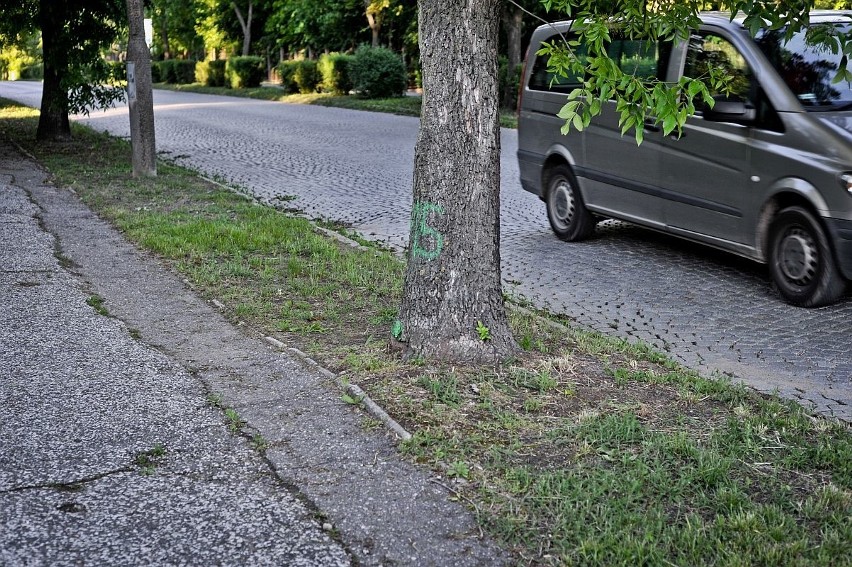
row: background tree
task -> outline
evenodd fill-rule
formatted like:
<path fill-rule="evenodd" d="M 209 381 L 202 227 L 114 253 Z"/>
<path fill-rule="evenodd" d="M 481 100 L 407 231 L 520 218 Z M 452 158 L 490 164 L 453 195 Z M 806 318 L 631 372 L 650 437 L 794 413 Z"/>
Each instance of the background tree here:
<path fill-rule="evenodd" d="M 266 23 L 266 34 L 276 38 L 283 49 L 291 53 L 305 50 L 309 52 L 309 56 L 321 51 L 344 51 L 355 47 L 369 38 L 364 23 L 363 0 L 273 0 L 269 18 Z"/>
<path fill-rule="evenodd" d="M 244 11 L 235 1 L 229 2 L 234 11 L 238 20 L 243 36 L 242 49 L 241 56 L 248 56 L 250 52 L 252 34 L 251 29 L 253 17 L 254 5 L 253 0 L 247 0 L 247 6 Z"/>
<path fill-rule="evenodd" d="M 197 31 L 196 20 L 202 7 L 197 0 L 155 0 L 150 10 L 155 34 L 155 44 L 152 51 L 163 59 L 170 59 L 176 56 L 192 59 L 204 59 L 204 41 Z"/>
<path fill-rule="evenodd" d="M 121 0 L 68 0 L 61 2 L 49 0 L 0 0 L 0 37 L 17 38 L 21 32 L 39 29 L 42 33 L 44 76 L 41 109 L 37 134 L 38 140 L 67 139 L 70 135 L 69 113 L 87 112 L 92 107 L 105 107 L 124 97 L 124 91 L 115 85 L 115 71 L 101 57 L 101 51 L 110 45 L 126 24 L 125 3 Z"/>

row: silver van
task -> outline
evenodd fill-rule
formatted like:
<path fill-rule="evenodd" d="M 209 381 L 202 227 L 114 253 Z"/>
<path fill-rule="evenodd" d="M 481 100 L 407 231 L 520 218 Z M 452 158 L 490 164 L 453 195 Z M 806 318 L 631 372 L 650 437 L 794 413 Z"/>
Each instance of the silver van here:
<path fill-rule="evenodd" d="M 831 303 L 843 295 L 852 276 L 852 84 L 832 82 L 840 57 L 807 46 L 802 32 L 785 45 L 782 31 L 764 31 L 753 38 L 738 21 L 721 14 L 702 14 L 703 25 L 686 42 L 657 44 L 642 40 L 613 39 L 608 54 L 625 69 L 675 83 L 680 76 L 699 77 L 707 64 L 723 65 L 733 78 L 733 94 L 689 118 L 680 138 L 665 135 L 652 123 L 645 124 L 643 143 L 638 146 L 632 134 L 622 136 L 613 102 L 582 132 L 559 133 L 563 122 L 556 115 L 583 77 L 556 79 L 547 71 L 547 58 L 535 56 L 542 42 L 556 40 L 570 29 L 567 22 L 539 27 L 533 34 L 522 79 L 518 127 L 518 155 L 522 186 L 545 201 L 550 225 L 560 239 L 574 241 L 589 237 L 598 221 L 608 218 L 619 219 L 696 241 L 766 263 L 781 296 L 791 304 L 810 307 Z M 852 32 L 852 12 L 812 12 L 811 24 L 828 23 Z"/>

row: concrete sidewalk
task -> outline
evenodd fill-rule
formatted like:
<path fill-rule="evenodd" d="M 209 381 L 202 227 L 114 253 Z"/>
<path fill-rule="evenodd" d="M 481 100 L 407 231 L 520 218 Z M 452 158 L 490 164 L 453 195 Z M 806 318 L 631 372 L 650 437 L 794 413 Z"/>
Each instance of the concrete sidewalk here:
<path fill-rule="evenodd" d="M 501 551 L 482 537 L 471 514 L 457 503 L 431 474 L 400 459 L 388 432 L 367 432 L 360 426 L 361 412 L 343 403 L 334 383 L 321 373 L 233 326 L 157 261 L 138 252 L 66 190 L 52 187 L 38 165 L 0 140 L 0 438 L 0 565 L 118 564 L 343 565 L 496 565 L 507 561 Z M 223 408 L 233 408 L 244 422 L 240 428 L 229 427 Z M 86 299 L 102 296 L 108 315 L 100 314 Z M 259 451 L 253 442 L 262 439 L 268 448 Z"/>

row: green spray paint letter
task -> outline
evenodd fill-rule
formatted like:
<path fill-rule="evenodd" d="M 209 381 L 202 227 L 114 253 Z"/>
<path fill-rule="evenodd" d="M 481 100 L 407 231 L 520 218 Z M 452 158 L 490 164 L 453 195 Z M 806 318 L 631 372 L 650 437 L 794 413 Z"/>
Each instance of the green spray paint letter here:
<path fill-rule="evenodd" d="M 428 261 L 430 261 L 438 257 L 442 251 L 444 238 L 439 232 L 428 224 L 430 214 L 440 215 L 444 214 L 444 208 L 435 204 L 423 202 L 417 202 L 413 204 L 411 224 L 411 234 L 412 238 L 411 247 L 412 258 L 423 258 Z M 431 245 L 427 250 L 425 242 L 431 241 Z"/>

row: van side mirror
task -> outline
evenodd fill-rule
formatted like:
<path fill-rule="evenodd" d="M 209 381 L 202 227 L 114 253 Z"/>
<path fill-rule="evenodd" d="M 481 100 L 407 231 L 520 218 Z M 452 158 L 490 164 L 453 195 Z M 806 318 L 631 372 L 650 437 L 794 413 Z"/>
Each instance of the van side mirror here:
<path fill-rule="evenodd" d="M 722 95 L 713 97 L 715 102 L 712 108 L 706 102 L 701 108 L 703 119 L 715 122 L 727 122 L 745 125 L 752 125 L 756 120 L 757 114 L 755 106 L 750 102 L 737 98 L 726 97 Z"/>

